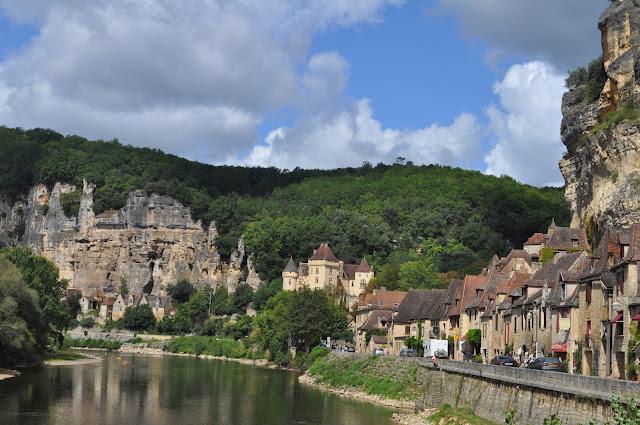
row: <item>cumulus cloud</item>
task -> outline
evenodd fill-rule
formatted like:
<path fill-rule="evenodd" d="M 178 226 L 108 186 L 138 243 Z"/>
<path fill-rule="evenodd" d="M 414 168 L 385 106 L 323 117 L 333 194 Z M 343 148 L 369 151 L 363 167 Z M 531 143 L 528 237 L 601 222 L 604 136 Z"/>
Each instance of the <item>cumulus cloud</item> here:
<path fill-rule="evenodd" d="M 398 129 L 386 128 L 375 118 L 370 100 L 366 99 L 354 100 L 346 98 L 334 88 L 344 86 L 348 70 L 346 62 L 334 52 L 314 56 L 310 59 L 305 76 L 311 104 L 323 103 L 321 110 L 312 109 L 300 117 L 292 127 L 281 127 L 270 132 L 264 143 L 253 148 L 247 157 L 240 160 L 236 158 L 230 161 L 253 165 L 270 165 L 282 168 L 298 166 L 305 168 L 325 168 L 358 166 L 365 162 L 392 162 L 398 157 L 404 157 L 416 163 L 438 163 L 451 165 L 468 166 L 479 153 L 482 129 L 475 116 L 467 113 L 461 113 L 448 127 L 434 124 L 418 129 Z M 325 105 L 339 105 L 336 109 Z"/>
<path fill-rule="evenodd" d="M 213 0 L 178 2 L 167 0 L 98 0 L 90 2 L 75 0 L 0 0 L 0 9 L 13 19 L 37 24 L 40 32 L 26 47 L 0 63 L 0 120 L 3 124 L 26 127 L 47 126 L 66 132 L 101 138 L 118 137 L 126 143 L 157 147 L 204 161 L 216 161 L 233 152 L 249 149 L 255 142 L 256 127 L 268 112 L 299 102 L 303 92 L 323 90 L 315 83 L 316 75 L 333 72 L 343 64 L 331 62 L 332 56 L 318 57 L 305 76 L 299 75 L 298 68 L 306 60 L 310 39 L 314 33 L 333 26 L 345 26 L 378 21 L 385 6 L 402 4 L 401 0 L 326 0 L 317 2 L 248 0 L 240 2 Z"/>
<path fill-rule="evenodd" d="M 563 71 L 586 63 L 600 54 L 599 32 L 597 28 L 597 20 L 600 14 L 609 5 L 606 0 L 470 0 L 437 0 L 436 10 L 452 15 L 461 21 L 462 28 L 465 34 L 485 40 L 493 49 L 500 48 L 510 53 L 520 54 L 526 57 L 549 61 Z"/>
<path fill-rule="evenodd" d="M 562 155 L 564 148 L 560 140 L 559 130 L 562 117 L 560 107 L 562 96 L 565 90 L 564 83 L 564 75 L 548 64 L 536 61 L 512 66 L 503 79 L 494 85 L 494 91 L 499 99 L 499 105 L 490 106 L 487 111 L 489 119 L 489 132 L 495 144 L 485 158 L 487 173 L 495 175 L 507 174 L 523 182 L 538 185 L 561 185 L 563 180 L 558 168 L 558 162 Z"/>

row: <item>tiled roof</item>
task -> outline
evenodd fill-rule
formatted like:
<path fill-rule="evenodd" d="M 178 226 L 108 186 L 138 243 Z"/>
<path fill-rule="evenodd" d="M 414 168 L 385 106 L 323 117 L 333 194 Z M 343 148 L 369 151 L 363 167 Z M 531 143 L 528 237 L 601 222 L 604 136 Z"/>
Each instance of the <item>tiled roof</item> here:
<path fill-rule="evenodd" d="M 358 303 L 360 308 L 374 307 L 383 307 L 391 309 L 396 309 L 402 302 L 407 294 L 407 292 L 401 291 L 393 291 L 379 290 L 375 293 L 367 293 L 362 301 Z"/>
<path fill-rule="evenodd" d="M 544 233 L 534 233 L 524 244 L 524 246 L 531 245 L 541 245 L 544 241 L 545 237 Z"/>
<path fill-rule="evenodd" d="M 344 267 L 343 272 L 345 276 L 348 280 L 354 280 L 355 278 L 355 274 L 358 267 L 358 265 L 354 264 L 345 264 Z"/>
<path fill-rule="evenodd" d="M 569 251 L 575 249 L 581 249 L 588 250 L 589 246 L 586 233 L 584 229 L 580 228 L 556 227 L 551 234 L 552 235 L 547 234 L 547 239 L 544 247 L 564 251 Z M 577 245 L 574 245 L 574 240 L 577 240 Z"/>
<path fill-rule="evenodd" d="M 456 306 L 456 299 L 459 299 L 461 296 L 461 292 L 465 282 L 461 279 L 452 279 L 447 289 L 447 292 L 445 298 L 445 308 L 448 308 L 447 315 L 450 316 L 456 316 L 460 314 L 459 307 Z"/>
<path fill-rule="evenodd" d="M 530 254 L 527 252 L 523 250 L 511 250 L 507 257 L 503 260 L 505 265 L 509 263 L 509 261 L 513 258 L 521 258 L 525 260 L 528 264 L 531 264 L 532 260 Z"/>
<path fill-rule="evenodd" d="M 294 273 L 298 271 L 294 261 L 292 257 L 290 257 L 283 271 L 283 272 L 288 273 L 286 272 L 293 273 Z"/>
<path fill-rule="evenodd" d="M 313 254 L 308 260 L 324 260 L 334 262 L 338 262 L 338 260 L 333 253 L 327 243 L 322 243 L 319 248 L 315 250 Z"/>
<path fill-rule="evenodd" d="M 368 273 L 372 271 L 372 269 L 369 265 L 366 259 L 363 257 L 360 263 L 357 267 L 356 272 L 363 273 Z"/>
<path fill-rule="evenodd" d="M 410 290 L 398 308 L 398 313 L 394 320 L 395 322 L 406 323 L 418 320 L 428 319 L 431 320 L 438 320 L 444 316 L 444 302 L 446 295 L 446 290 L 442 289 L 431 289 L 427 290 Z"/>
<path fill-rule="evenodd" d="M 380 322 L 383 320 L 390 322 L 391 321 L 393 312 L 389 310 L 374 310 L 368 317 L 364 324 L 360 326 L 359 330 L 383 329 Z"/>

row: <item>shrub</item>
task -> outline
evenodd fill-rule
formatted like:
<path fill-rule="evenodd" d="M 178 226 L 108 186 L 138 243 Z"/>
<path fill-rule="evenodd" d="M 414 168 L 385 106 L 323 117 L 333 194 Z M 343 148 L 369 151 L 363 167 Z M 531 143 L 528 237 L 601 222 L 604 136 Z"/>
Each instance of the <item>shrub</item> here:
<path fill-rule="evenodd" d="M 580 67 L 570 72 L 565 82 L 568 89 L 577 90 L 581 102 L 588 104 L 592 103 L 598 99 L 603 89 L 607 79 L 607 75 L 604 68 L 603 58 L 600 57 L 591 61 L 586 68 Z"/>
<path fill-rule="evenodd" d="M 155 323 L 155 319 L 151 307 L 148 305 L 145 304 L 137 306 L 131 306 L 126 308 L 122 321 L 124 327 L 128 329 L 138 331 L 143 330 L 147 330 L 153 327 Z"/>
<path fill-rule="evenodd" d="M 307 354 L 303 352 L 297 354 L 295 358 L 294 363 L 295 367 L 299 369 L 304 371 L 308 369 L 317 360 L 326 356 L 331 350 L 325 347 L 317 346 L 312 349 L 310 353 Z"/>
<path fill-rule="evenodd" d="M 118 341 L 114 340 L 96 339 L 86 338 L 80 339 L 76 339 L 65 337 L 63 347 L 68 348 L 72 347 L 81 348 L 98 348 L 110 350 L 110 351 L 117 350 L 121 347 L 122 343 Z"/>
<path fill-rule="evenodd" d="M 247 348 L 244 342 L 227 339 L 223 339 L 205 336 L 187 336 L 174 339 L 167 344 L 166 351 L 174 353 L 182 353 L 198 355 L 207 355 L 219 357 L 236 358 L 253 358 L 253 354 Z"/>
<path fill-rule="evenodd" d="M 93 317 L 86 317 L 82 319 L 81 319 L 79 323 L 80 323 L 80 326 L 87 329 L 95 326 L 95 321 Z"/>
<path fill-rule="evenodd" d="M 633 120 L 640 118 L 640 113 L 634 99 L 630 98 L 619 103 L 615 109 L 608 112 L 602 119 L 591 131 L 594 134 L 605 132 L 621 123 L 622 121 Z"/>
<path fill-rule="evenodd" d="M 79 190 L 77 190 L 72 192 L 60 194 L 60 202 L 64 212 L 67 217 L 77 216 L 79 212 L 81 196 L 82 192 Z"/>

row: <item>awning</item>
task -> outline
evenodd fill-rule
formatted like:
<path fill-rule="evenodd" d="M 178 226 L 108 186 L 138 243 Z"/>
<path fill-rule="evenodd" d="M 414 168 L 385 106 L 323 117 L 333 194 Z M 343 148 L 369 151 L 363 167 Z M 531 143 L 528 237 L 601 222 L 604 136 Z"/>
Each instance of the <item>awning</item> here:
<path fill-rule="evenodd" d="M 622 320 L 623 316 L 623 313 L 618 313 L 615 317 L 611 322 L 612 323 L 616 323 Z"/>
<path fill-rule="evenodd" d="M 640 313 L 638 313 L 632 317 L 632 320 L 635 321 L 640 321 Z"/>
<path fill-rule="evenodd" d="M 567 351 L 567 343 L 556 343 L 552 345 L 551 351 L 554 352 L 561 352 L 566 353 Z"/>

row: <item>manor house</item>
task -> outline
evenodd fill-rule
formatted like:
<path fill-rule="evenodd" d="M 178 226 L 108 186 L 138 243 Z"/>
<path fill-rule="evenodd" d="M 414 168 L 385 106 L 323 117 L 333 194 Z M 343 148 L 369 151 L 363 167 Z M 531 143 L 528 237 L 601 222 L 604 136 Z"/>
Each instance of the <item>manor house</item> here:
<path fill-rule="evenodd" d="M 368 284 L 374 276 L 373 270 L 364 257 L 359 264 L 346 264 L 342 261 L 337 259 L 327 243 L 322 243 L 313 253 L 307 262 L 300 262 L 297 267 L 294 261 L 291 257 L 282 273 L 283 290 L 296 290 L 303 287 L 307 287 L 311 289 L 323 289 L 345 297 L 349 304 L 358 300 L 359 295 L 365 292 Z"/>

